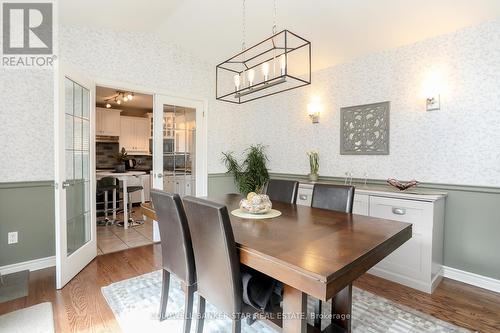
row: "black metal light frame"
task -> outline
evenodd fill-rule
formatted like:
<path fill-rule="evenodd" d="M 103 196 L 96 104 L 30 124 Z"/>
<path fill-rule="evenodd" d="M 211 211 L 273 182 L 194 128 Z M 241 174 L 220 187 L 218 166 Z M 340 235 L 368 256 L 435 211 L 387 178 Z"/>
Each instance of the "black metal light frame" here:
<path fill-rule="evenodd" d="M 241 104 L 311 84 L 311 43 L 307 40 L 285 29 L 266 39 L 246 49 L 216 66 L 216 99 L 222 101 L 237 104 Z M 227 91 L 223 92 L 220 86 L 220 78 L 222 73 L 228 73 L 241 75 L 248 70 L 257 68 L 266 62 L 273 61 L 284 55 L 285 63 L 284 73 L 280 73 L 281 75 L 256 83 L 251 86 L 241 87 L 237 90 Z M 303 48 L 307 48 L 306 54 L 308 67 L 308 72 L 302 78 L 295 75 L 291 75 L 288 67 L 289 57 L 292 53 L 296 54 L 298 50 L 302 50 Z M 275 91 L 252 98 L 245 99 L 244 97 L 264 90 L 287 82 L 292 82 L 288 86 L 284 85 L 282 90 Z M 269 42 L 273 45 L 269 48 L 266 48 L 261 52 L 246 58 L 244 54 L 250 54 L 259 47 Z M 294 39 L 300 41 L 298 45 L 292 47 L 289 43 L 290 34 Z M 276 38 L 284 38 L 284 46 L 275 45 Z M 274 57 L 268 58 L 268 53 L 274 53 Z M 235 68 L 241 66 L 242 70 Z"/>

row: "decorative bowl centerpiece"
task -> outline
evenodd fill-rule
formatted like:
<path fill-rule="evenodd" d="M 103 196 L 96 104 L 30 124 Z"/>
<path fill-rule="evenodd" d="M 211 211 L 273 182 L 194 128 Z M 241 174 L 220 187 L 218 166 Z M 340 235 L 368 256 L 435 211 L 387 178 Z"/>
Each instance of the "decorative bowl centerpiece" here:
<path fill-rule="evenodd" d="M 387 183 L 392 186 L 400 190 L 400 191 L 404 191 L 410 188 L 417 186 L 419 183 L 419 182 L 415 180 L 410 180 L 412 181 L 405 183 L 403 183 L 400 181 L 392 178 L 387 180 Z"/>
<path fill-rule="evenodd" d="M 258 194 L 254 192 L 250 192 L 247 196 L 247 198 L 240 201 L 239 206 L 240 210 L 247 213 L 254 214 L 264 214 L 270 212 L 272 208 L 272 204 L 270 200 L 268 195 L 262 194 Z"/>

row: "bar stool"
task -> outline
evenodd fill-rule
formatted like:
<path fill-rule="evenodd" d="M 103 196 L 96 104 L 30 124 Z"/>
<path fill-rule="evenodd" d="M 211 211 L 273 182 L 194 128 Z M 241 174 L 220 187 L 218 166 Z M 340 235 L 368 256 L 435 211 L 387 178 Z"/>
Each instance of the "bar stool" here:
<path fill-rule="evenodd" d="M 95 204 L 104 204 L 104 208 L 101 210 L 96 210 L 96 212 L 104 212 L 105 219 L 102 221 L 97 222 L 101 225 L 110 225 L 114 224 L 116 220 L 117 206 L 117 201 L 116 195 L 118 187 L 116 178 L 108 176 L 110 177 L 104 177 L 98 180 L 97 179 L 96 189 L 97 195 L 104 195 L 104 201 Z M 112 220 L 110 220 L 108 216 L 109 208 L 108 193 L 112 190 L 112 210 L 111 208 L 112 216 Z"/>
<path fill-rule="evenodd" d="M 144 187 L 141 185 L 130 185 L 132 186 L 127 186 L 128 199 L 128 223 L 129 227 L 133 227 L 135 226 L 144 224 L 144 220 L 143 219 L 135 220 L 133 219 L 132 214 L 133 213 L 132 206 L 131 194 L 138 191 L 141 191 L 141 198 L 144 198 Z M 122 226 L 123 226 L 123 222 L 118 222 L 117 225 Z M 123 192 L 123 188 L 120 188 L 120 192 L 124 193 Z M 124 207 L 124 209 L 127 209 L 127 207 Z"/>

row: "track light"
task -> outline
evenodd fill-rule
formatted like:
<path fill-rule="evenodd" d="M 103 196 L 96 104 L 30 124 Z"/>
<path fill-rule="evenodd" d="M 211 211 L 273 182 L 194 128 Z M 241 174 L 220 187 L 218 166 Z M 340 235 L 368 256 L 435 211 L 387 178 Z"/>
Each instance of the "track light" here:
<path fill-rule="evenodd" d="M 111 104 L 110 103 L 106 103 L 106 108 L 111 108 Z"/>

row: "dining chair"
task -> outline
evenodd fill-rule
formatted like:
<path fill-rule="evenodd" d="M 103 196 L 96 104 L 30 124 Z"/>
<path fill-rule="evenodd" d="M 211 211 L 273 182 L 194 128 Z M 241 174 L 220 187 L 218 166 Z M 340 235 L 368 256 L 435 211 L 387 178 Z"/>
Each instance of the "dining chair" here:
<path fill-rule="evenodd" d="M 243 291 L 239 259 L 230 220 L 226 206 L 203 199 L 188 196 L 183 198 L 184 205 L 191 233 L 195 262 L 197 270 L 197 281 L 199 312 L 197 318 L 196 333 L 202 333 L 204 324 L 205 304 L 206 300 L 232 318 L 232 333 L 241 333 L 241 315 L 243 307 L 242 295 Z"/>
<path fill-rule="evenodd" d="M 354 197 L 355 187 L 353 186 L 342 185 L 324 184 L 315 184 L 313 190 L 311 205 L 311 207 L 343 212 L 352 213 Z"/>
<path fill-rule="evenodd" d="M 152 189 L 151 194 L 153 205 L 157 215 L 161 241 L 162 263 L 162 286 L 159 318 L 163 321 L 166 317 L 166 311 L 168 300 L 170 276 L 172 274 L 181 280 L 185 288 L 185 300 L 184 333 L 190 332 L 194 297 L 194 293 L 196 290 L 196 273 L 192 242 L 188 223 L 182 202 L 179 195 L 165 192 L 160 190 Z"/>
<path fill-rule="evenodd" d="M 270 179 L 267 184 L 266 193 L 269 197 L 271 201 L 276 201 L 295 204 L 297 197 L 299 183 L 296 181 L 276 179 Z"/>
<path fill-rule="evenodd" d="M 313 190 L 311 205 L 311 207 L 324 209 L 348 213 L 352 214 L 355 188 L 354 186 L 341 185 L 325 184 L 315 184 Z M 317 328 L 321 328 L 321 319 L 320 315 L 322 314 L 322 300 L 316 300 L 315 305 L 315 313 L 314 326 Z"/>

